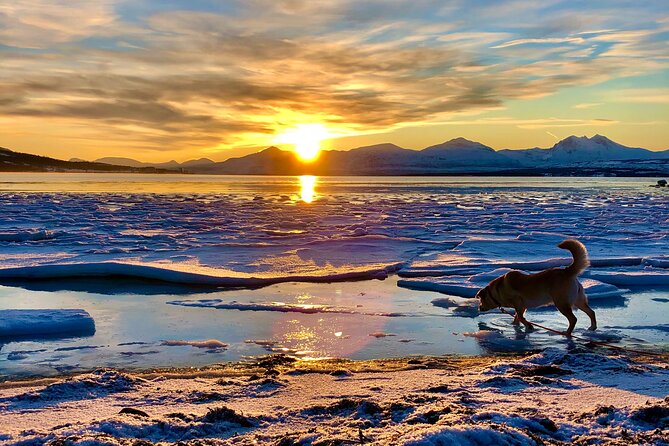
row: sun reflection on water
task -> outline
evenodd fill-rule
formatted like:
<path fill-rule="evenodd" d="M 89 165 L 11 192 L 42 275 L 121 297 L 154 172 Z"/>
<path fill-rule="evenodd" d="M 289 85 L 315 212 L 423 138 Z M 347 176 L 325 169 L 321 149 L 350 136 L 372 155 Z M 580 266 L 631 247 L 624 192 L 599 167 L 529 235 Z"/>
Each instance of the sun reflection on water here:
<path fill-rule="evenodd" d="M 309 175 L 304 175 L 299 177 L 300 181 L 301 195 L 301 200 L 306 203 L 310 203 L 314 200 L 315 194 L 315 189 L 317 177 Z"/>

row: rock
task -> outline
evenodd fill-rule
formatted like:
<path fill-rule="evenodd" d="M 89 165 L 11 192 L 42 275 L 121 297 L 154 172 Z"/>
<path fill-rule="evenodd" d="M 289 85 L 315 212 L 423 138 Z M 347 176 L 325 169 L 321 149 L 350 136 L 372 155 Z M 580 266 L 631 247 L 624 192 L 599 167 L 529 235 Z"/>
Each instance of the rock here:
<path fill-rule="evenodd" d="M 119 412 L 119 414 L 126 414 L 139 416 L 144 417 L 149 417 L 149 414 L 141 410 L 133 408 L 127 407 L 123 407 Z"/>
<path fill-rule="evenodd" d="M 572 374 L 574 373 L 572 371 L 563 369 L 559 367 L 552 365 L 544 365 L 542 366 L 538 366 L 522 368 L 515 370 L 514 374 L 516 375 L 528 377 L 541 376 L 560 376 Z"/>
<path fill-rule="evenodd" d="M 238 425 L 242 427 L 252 427 L 254 424 L 251 419 L 235 412 L 235 411 L 224 406 L 221 406 L 216 408 L 211 409 L 202 417 L 202 421 L 206 423 L 218 423 L 225 422 Z"/>
<path fill-rule="evenodd" d="M 667 185 L 667 180 L 662 179 L 657 181 L 657 186 L 662 187 L 666 187 Z"/>
<path fill-rule="evenodd" d="M 631 413 L 630 419 L 631 418 L 636 421 L 644 422 L 662 428 L 669 427 L 669 408 L 665 405 L 654 405 L 638 409 Z"/>

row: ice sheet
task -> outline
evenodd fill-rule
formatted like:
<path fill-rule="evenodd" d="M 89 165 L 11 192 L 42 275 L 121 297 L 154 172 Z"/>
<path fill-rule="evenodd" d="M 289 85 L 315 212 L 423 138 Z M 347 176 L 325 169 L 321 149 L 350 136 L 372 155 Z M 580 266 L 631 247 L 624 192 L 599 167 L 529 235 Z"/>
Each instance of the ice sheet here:
<path fill-rule="evenodd" d="M 307 277 L 336 278 L 356 271 L 353 278 L 369 277 L 382 269 L 402 266 L 401 274 L 407 277 L 475 274 L 505 267 L 530 271 L 568 264 L 568 253 L 555 248 L 559 241 L 574 236 L 585 243 L 593 259 L 593 269 L 624 266 L 666 268 L 669 239 L 666 213 L 669 197 L 656 189 L 612 183 L 578 181 L 579 187 L 550 179 L 552 187 L 540 187 L 536 181 L 505 181 L 505 185 L 478 185 L 474 182 L 389 180 L 382 182 L 325 181 L 310 204 L 299 201 L 299 179 L 295 179 L 295 192 L 287 192 L 283 183 L 276 190 L 260 181 L 244 185 L 244 192 L 198 193 L 1 193 L 0 202 L 4 217 L 0 221 L 0 269 L 70 264 L 60 271 L 43 268 L 32 272 L 13 270 L 0 273 L 0 281 L 14 274 L 31 278 L 76 275 L 126 274 L 178 281 L 212 282 L 226 286 L 257 286 L 258 282 L 245 283 L 219 279 L 223 277 L 246 277 L 300 280 Z"/>

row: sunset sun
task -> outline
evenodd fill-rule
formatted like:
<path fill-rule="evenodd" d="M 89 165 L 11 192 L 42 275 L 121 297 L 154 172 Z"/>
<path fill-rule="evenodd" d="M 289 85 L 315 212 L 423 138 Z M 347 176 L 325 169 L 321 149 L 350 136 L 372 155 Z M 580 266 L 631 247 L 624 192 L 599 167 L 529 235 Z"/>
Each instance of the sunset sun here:
<path fill-rule="evenodd" d="M 330 133 L 324 125 L 320 124 L 300 124 L 286 131 L 279 135 L 276 140 L 279 143 L 292 144 L 297 155 L 302 161 L 309 162 L 315 160 L 318 156 L 321 149 L 321 141 L 331 137 Z"/>

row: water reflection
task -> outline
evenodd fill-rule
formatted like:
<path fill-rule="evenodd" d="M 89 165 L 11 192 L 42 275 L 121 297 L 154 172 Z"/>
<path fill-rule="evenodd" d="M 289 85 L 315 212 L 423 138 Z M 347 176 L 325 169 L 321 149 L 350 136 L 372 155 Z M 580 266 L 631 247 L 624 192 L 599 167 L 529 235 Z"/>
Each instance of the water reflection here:
<path fill-rule="evenodd" d="M 317 177 L 309 175 L 304 175 L 299 177 L 300 181 L 301 193 L 301 200 L 306 203 L 310 203 L 314 200 L 315 194 L 315 189 Z"/>

